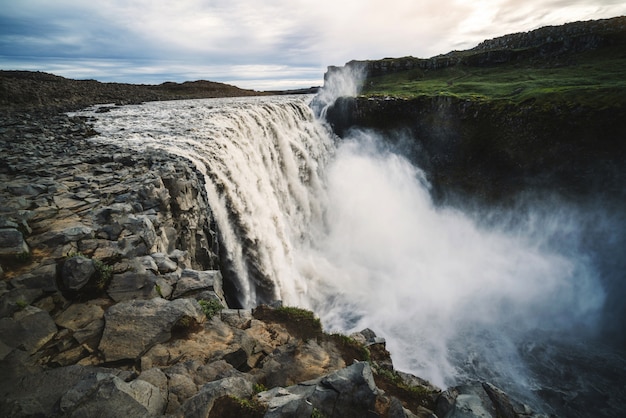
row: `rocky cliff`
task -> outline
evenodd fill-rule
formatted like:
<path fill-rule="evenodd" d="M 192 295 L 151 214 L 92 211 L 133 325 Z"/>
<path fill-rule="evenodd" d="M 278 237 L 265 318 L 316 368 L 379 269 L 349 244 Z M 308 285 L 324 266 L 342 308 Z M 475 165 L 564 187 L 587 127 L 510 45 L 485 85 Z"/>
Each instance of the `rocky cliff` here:
<path fill-rule="evenodd" d="M 600 21 L 578 22 L 489 40 L 468 51 L 458 51 L 426 60 L 411 57 L 347 63 L 348 68 L 364 68 L 363 95 L 356 97 L 341 97 L 327 110 L 327 119 L 337 134 L 343 136 L 352 128 L 370 128 L 384 133 L 391 141 L 402 142 L 406 153 L 427 172 L 438 196 L 461 193 L 489 200 L 501 200 L 526 190 L 557 190 L 569 196 L 589 195 L 597 192 L 624 197 L 626 149 L 626 85 L 622 76 L 616 76 L 612 65 L 620 72 L 626 62 L 626 17 Z M 338 68 L 329 68 L 326 78 L 337 76 Z"/>

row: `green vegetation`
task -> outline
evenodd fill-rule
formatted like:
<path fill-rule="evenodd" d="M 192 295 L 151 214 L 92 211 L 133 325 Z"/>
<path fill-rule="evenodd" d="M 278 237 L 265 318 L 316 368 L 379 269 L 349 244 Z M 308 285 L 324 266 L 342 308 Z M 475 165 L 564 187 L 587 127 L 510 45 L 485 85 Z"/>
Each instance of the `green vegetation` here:
<path fill-rule="evenodd" d="M 25 264 L 31 261 L 32 260 L 32 256 L 30 252 L 27 251 L 23 251 L 15 256 L 16 257 L 16 261 L 21 264 Z"/>
<path fill-rule="evenodd" d="M 220 301 L 213 299 L 211 300 L 199 300 L 198 302 L 202 308 L 203 312 L 209 319 L 220 312 L 224 307 Z"/>
<path fill-rule="evenodd" d="M 97 278 L 96 279 L 96 285 L 98 289 L 103 290 L 107 287 L 111 280 L 113 275 L 113 271 L 112 266 L 108 265 L 104 263 L 100 260 L 94 260 L 94 265 L 96 269 Z"/>
<path fill-rule="evenodd" d="M 316 408 L 313 408 L 313 410 L 311 414 L 311 418 L 325 418 L 325 416 L 321 411 Z"/>
<path fill-rule="evenodd" d="M 371 362 L 371 357 L 369 349 L 362 344 L 350 337 L 342 334 L 335 333 L 329 336 L 330 340 L 334 342 L 342 353 L 342 357 L 346 364 L 351 364 L 354 360 Z"/>
<path fill-rule="evenodd" d="M 382 96 L 390 96 L 409 99 L 421 96 L 448 96 L 469 100 L 502 100 L 517 104 L 529 101 L 544 103 L 579 103 L 601 108 L 618 104 L 626 104 L 626 53 L 621 45 L 585 52 L 555 61 L 524 60 L 487 66 L 473 66 L 461 64 L 435 70 L 415 69 L 369 78 L 365 81 L 362 94 L 369 97 Z"/>
<path fill-rule="evenodd" d="M 16 301 L 16 304 L 18 308 L 18 310 L 22 310 L 26 308 L 29 304 L 29 303 L 21 299 L 20 299 Z"/>
<path fill-rule="evenodd" d="M 253 386 L 254 392 L 257 393 L 257 394 L 268 390 L 268 389 L 264 384 L 260 383 L 255 383 Z"/>

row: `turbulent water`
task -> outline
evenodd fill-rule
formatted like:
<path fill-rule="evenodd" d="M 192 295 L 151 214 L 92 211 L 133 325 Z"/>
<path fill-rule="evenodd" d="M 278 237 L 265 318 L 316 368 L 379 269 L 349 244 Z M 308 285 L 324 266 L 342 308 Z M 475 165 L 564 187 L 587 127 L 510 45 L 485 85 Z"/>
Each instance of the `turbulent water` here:
<path fill-rule="evenodd" d="M 155 148 L 189 157 L 205 175 L 208 199 L 218 225 L 238 304 L 247 307 L 281 298 L 285 304 L 313 309 L 321 318 L 327 330 L 349 332 L 369 327 L 385 338 L 397 368 L 414 373 L 444 387 L 470 379 L 488 379 L 546 411 L 562 411 L 567 405 L 590 404 L 584 396 L 615 384 L 618 397 L 625 395 L 614 380 L 626 376 L 624 358 L 593 340 L 604 312 L 607 289 L 598 262 L 585 243 L 589 213 L 557 202 L 529 204 L 510 213 L 461 210 L 436 206 L 430 198 L 429 185 L 422 171 L 371 132 L 355 131 L 350 137 L 339 141 L 310 110 L 310 96 L 215 99 L 152 103 L 118 108 L 98 116 L 94 128 L 102 134 L 95 141 L 107 141 L 140 149 Z M 601 235 L 613 227 L 594 221 L 594 230 Z M 595 351 L 591 352 L 585 341 L 593 341 Z"/>

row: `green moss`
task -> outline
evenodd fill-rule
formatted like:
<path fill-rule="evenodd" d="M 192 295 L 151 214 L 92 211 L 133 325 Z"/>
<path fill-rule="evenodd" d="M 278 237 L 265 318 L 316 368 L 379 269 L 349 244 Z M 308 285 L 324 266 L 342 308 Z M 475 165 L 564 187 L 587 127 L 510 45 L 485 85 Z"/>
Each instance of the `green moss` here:
<path fill-rule="evenodd" d="M 112 267 L 104 263 L 100 260 L 94 260 L 94 265 L 96 269 L 96 275 L 97 273 L 96 281 L 96 285 L 98 289 L 103 290 L 107 287 L 111 280 L 113 275 L 113 271 Z"/>
<path fill-rule="evenodd" d="M 214 299 L 212 300 L 200 300 L 198 301 L 204 313 L 209 319 L 220 312 L 224 307 L 220 301 Z"/>

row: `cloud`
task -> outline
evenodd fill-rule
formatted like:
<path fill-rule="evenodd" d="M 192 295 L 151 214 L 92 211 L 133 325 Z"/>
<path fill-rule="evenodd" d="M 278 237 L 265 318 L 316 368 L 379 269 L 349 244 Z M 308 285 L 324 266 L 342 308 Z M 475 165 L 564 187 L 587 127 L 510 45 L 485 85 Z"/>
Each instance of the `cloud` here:
<path fill-rule="evenodd" d="M 104 2 L 81 0 L 22 0 L 5 3 L 0 11 L 0 67 L 9 69 L 8 63 L 23 68 L 39 61 L 43 70 L 66 68 L 60 75 L 81 74 L 107 81 L 147 82 L 157 75 L 176 81 L 193 79 L 199 73 L 216 80 L 254 80 L 269 85 L 281 76 L 295 81 L 293 87 L 303 87 L 312 80 L 322 83 L 323 69 L 328 65 L 340 65 L 352 59 L 375 59 L 390 56 L 412 56 L 428 57 L 457 49 L 469 48 L 488 38 L 533 29 L 540 26 L 626 14 L 626 5 L 617 0 L 559 0 L 518 2 L 511 0 L 426 0 L 418 2 L 411 0 L 262 0 L 190 0 L 174 2 L 169 0 L 111 0 Z M 237 70 L 243 68 L 260 70 L 254 74 Z M 230 76 L 223 73 L 222 68 L 234 69 Z M 314 78 L 310 72 L 321 70 Z M 70 70 L 72 58 L 76 65 Z"/>

